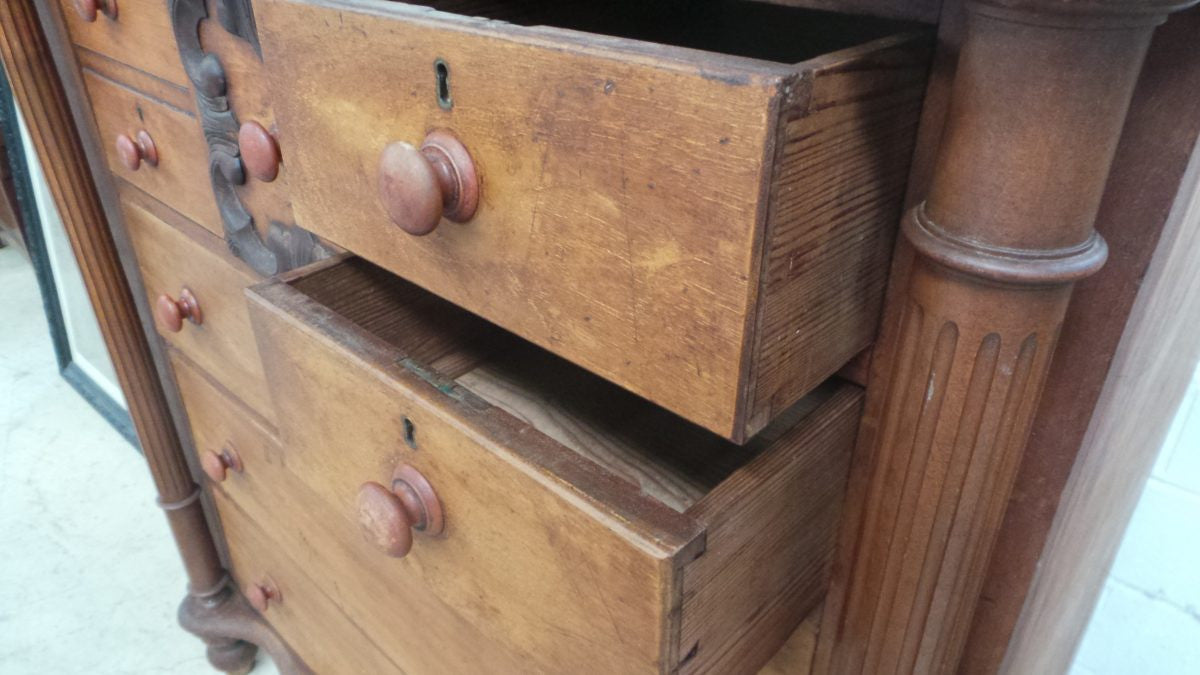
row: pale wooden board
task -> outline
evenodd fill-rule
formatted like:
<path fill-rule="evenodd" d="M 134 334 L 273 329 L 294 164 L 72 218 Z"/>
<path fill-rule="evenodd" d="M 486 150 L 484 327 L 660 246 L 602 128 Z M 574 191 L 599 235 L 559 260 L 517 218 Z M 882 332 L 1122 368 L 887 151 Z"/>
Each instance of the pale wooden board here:
<path fill-rule="evenodd" d="M 233 579 L 242 587 L 269 579 L 280 594 L 280 598 L 270 603 L 264 617 L 298 656 L 316 673 L 332 675 L 401 673 L 401 669 L 382 652 L 326 594 L 324 584 L 314 581 L 310 575 L 324 571 L 299 562 L 291 556 L 295 549 L 277 542 L 272 521 L 260 519 L 256 513 L 242 507 L 241 503 L 221 490 L 213 490 L 214 501 L 231 554 Z"/>
<path fill-rule="evenodd" d="M 104 79 L 121 84 L 156 101 L 164 103 L 170 107 L 184 111 L 190 115 L 195 116 L 195 101 L 192 91 L 186 87 L 154 76 L 100 53 L 82 47 L 74 50 L 81 70 L 92 72 Z"/>
<path fill-rule="evenodd" d="M 771 444 L 770 449 L 740 469 L 687 512 L 707 525 L 707 552 L 684 570 L 684 596 L 681 653 L 696 653 L 679 671 L 687 673 L 752 673 L 765 663 L 826 593 L 851 456 L 861 414 L 863 391 L 855 385 L 837 384 L 811 395 L 825 397 L 815 409 Z"/>

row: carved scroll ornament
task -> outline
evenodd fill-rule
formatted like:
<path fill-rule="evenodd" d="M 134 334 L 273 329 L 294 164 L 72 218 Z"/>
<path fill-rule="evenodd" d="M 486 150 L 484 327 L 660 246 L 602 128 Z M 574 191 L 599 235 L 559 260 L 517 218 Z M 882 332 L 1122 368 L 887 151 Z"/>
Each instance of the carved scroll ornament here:
<path fill-rule="evenodd" d="M 240 199 L 236 189 L 247 181 L 238 143 L 239 122 L 230 105 L 225 69 L 217 55 L 205 52 L 200 44 L 199 23 L 208 17 L 205 0 L 170 0 L 170 14 L 175 38 L 182 62 L 195 91 L 198 112 L 209 151 L 209 174 L 222 221 L 227 244 L 232 253 L 246 262 L 261 275 L 270 276 L 327 256 L 329 252 L 311 233 L 293 224 L 271 221 L 265 240 L 255 226 L 253 218 Z M 225 29 L 250 43 L 259 52 L 253 16 L 248 0 L 217 0 L 217 19 Z"/>

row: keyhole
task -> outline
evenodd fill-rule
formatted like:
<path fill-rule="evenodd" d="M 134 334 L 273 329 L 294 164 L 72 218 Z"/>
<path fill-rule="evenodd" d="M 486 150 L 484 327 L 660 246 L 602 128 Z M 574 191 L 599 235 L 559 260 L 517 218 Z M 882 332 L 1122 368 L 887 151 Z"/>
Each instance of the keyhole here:
<path fill-rule="evenodd" d="M 403 429 L 405 442 L 413 449 L 417 449 L 417 443 L 415 437 L 415 426 L 409 418 L 405 417 L 403 419 Z"/>
<path fill-rule="evenodd" d="M 448 65 L 443 59 L 439 58 L 435 60 L 435 70 L 437 86 L 437 93 L 438 103 L 441 108 L 449 110 L 453 104 L 449 84 L 449 70 Z"/>

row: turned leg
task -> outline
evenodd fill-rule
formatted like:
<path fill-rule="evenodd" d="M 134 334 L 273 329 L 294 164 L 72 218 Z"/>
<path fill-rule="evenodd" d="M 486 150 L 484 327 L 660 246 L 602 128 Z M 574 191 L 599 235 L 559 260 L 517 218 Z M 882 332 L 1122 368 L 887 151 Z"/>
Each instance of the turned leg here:
<path fill-rule="evenodd" d="M 0 49 L 17 104 L 23 114 L 77 260 L 158 493 L 186 569 L 189 592 L 178 615 L 183 626 L 206 641 L 209 659 L 216 668 L 229 672 L 246 672 L 253 664 L 257 644 L 269 652 L 284 672 L 307 672 L 306 668 L 232 586 L 219 558 L 201 505 L 200 489 L 192 478 L 161 382 L 155 370 L 152 351 L 89 168 L 80 134 L 72 119 L 67 96 L 33 0 L 5 0 L 0 3 Z M 45 3 L 48 30 L 56 30 L 59 44 L 67 45 L 56 3 Z M 69 61 L 59 65 L 70 75 L 76 72 Z"/>

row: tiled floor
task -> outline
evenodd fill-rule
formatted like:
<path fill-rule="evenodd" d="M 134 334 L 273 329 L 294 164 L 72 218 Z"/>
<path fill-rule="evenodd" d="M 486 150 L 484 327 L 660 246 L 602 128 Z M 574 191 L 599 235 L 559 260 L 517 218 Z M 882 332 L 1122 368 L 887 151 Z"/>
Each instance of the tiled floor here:
<path fill-rule="evenodd" d="M 1196 372 L 1135 512 L 1072 669 L 1072 675 L 1188 675 L 1200 673 L 1200 371 Z"/>
<path fill-rule="evenodd" d="M 0 249 L 0 674 L 109 674 L 130 673 L 211 674 L 200 641 L 182 631 L 175 622 L 175 611 L 185 591 L 184 574 L 164 518 L 154 503 L 155 492 L 142 457 L 73 391 L 58 374 L 35 281 L 29 263 L 13 248 Z M 269 662 L 255 669 L 256 674 L 275 672 Z"/>

